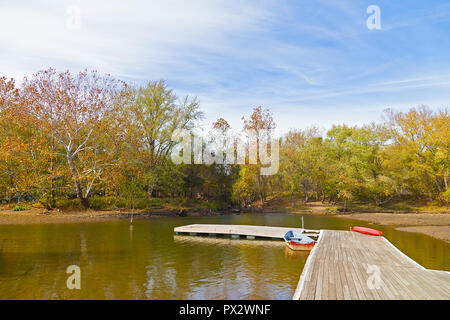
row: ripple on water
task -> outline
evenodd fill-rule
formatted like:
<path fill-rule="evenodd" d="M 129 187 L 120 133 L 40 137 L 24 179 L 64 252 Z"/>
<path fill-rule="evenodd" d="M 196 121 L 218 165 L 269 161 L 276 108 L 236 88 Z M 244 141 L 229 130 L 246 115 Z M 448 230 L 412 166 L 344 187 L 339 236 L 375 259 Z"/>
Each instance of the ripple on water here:
<path fill-rule="evenodd" d="M 0 226 L 0 242 L 2 249 L 0 255 L 0 298 L 5 299 L 291 299 L 296 287 L 308 253 L 289 251 L 281 241 L 235 240 L 225 238 L 178 236 L 173 234 L 173 227 L 195 223 L 247 224 L 299 227 L 300 219 L 297 215 L 268 214 L 248 215 L 243 214 L 236 216 L 206 217 L 174 219 L 135 220 L 132 227 L 125 221 L 83 224 Z M 401 250 L 427 268 L 450 270 L 448 255 L 449 244 L 419 234 L 400 232 L 388 227 L 377 227 Z M 332 217 L 305 216 L 305 225 L 312 229 L 335 229 L 348 230 L 350 226 L 363 223 Z M 66 286 L 66 267 L 73 264 L 81 266 L 82 291 L 68 290 Z"/>

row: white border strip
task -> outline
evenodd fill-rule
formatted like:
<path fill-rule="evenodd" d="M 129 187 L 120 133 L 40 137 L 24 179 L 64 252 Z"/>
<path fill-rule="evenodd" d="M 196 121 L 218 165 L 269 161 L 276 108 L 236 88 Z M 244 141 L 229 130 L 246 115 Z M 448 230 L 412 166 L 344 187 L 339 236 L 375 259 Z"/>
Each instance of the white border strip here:
<path fill-rule="evenodd" d="M 313 257 L 322 237 L 323 233 L 324 230 L 320 230 L 319 235 L 317 242 L 317 243 L 311 251 L 304 266 L 303 270 L 300 277 L 298 285 L 294 294 L 292 298 L 292 300 L 299 300 L 301 295 L 306 277 L 306 275 L 309 269 L 312 258 Z"/>

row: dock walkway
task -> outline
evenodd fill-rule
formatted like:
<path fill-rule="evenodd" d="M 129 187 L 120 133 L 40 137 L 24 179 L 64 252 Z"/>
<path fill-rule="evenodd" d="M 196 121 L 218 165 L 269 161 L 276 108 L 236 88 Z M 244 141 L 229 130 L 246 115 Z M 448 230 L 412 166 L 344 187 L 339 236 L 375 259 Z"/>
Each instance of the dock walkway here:
<path fill-rule="evenodd" d="M 260 238 L 264 238 L 283 239 L 283 236 L 290 230 L 295 230 L 301 232 L 301 228 L 276 227 L 248 225 L 226 225 L 204 224 L 193 224 L 191 225 L 177 227 L 173 230 L 178 234 L 197 234 L 220 235 L 242 236 Z M 310 233 L 318 232 L 318 230 L 312 230 L 306 229 L 304 234 L 314 236 Z"/>
<path fill-rule="evenodd" d="M 328 299 L 339 300 L 368 300 L 391 299 L 401 300 L 406 299 L 450 299 L 450 273 L 445 271 L 430 270 L 426 269 L 405 255 L 385 238 L 366 235 L 354 232 L 344 231 L 321 230 L 319 241 L 311 252 L 305 265 L 296 291 L 292 299 L 324 300 Z"/>
<path fill-rule="evenodd" d="M 293 297 L 294 300 L 304 299 L 319 300 L 362 300 L 441 299 L 450 300 L 450 272 L 426 269 L 404 254 L 385 238 L 348 231 L 318 230 L 295 228 L 243 225 L 228 225 L 195 224 L 177 227 L 173 230 L 178 234 L 201 235 L 226 235 L 236 238 L 246 237 L 252 239 L 262 238 L 277 239 L 282 239 L 286 232 L 290 230 L 303 231 L 305 235 L 318 236 L 318 241 L 309 255 L 303 270 L 296 290 Z M 187 241 L 184 237 L 181 241 Z"/>

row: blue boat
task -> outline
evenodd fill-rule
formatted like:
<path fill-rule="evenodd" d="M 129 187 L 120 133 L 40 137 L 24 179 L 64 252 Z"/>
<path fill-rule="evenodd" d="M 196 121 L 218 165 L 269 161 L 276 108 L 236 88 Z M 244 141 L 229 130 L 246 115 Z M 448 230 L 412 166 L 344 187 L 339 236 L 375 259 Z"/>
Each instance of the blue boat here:
<path fill-rule="evenodd" d="M 301 232 L 290 230 L 285 234 L 283 238 L 284 238 L 286 244 L 290 249 L 298 251 L 311 251 L 314 246 L 316 242 L 316 241 L 309 237 L 301 233 Z"/>

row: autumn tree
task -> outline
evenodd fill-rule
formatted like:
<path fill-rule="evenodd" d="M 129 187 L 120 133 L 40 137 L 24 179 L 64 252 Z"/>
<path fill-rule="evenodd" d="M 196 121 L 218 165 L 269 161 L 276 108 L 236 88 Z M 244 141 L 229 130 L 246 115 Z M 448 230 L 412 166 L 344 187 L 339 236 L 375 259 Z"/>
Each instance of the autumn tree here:
<path fill-rule="evenodd" d="M 434 112 L 424 106 L 413 108 L 406 113 L 387 110 L 387 123 L 393 138 L 393 143 L 386 151 L 384 156 L 386 164 L 390 168 L 391 173 L 403 188 L 409 192 L 418 196 L 424 196 L 430 199 L 435 199 L 440 196 L 444 198 L 449 186 L 450 150 L 450 117 L 447 109 Z"/>
<path fill-rule="evenodd" d="M 160 202 L 153 197 L 170 197 L 181 203 L 188 198 L 196 199 L 214 209 L 217 203 L 228 204 L 233 201 L 245 206 L 257 203 L 263 207 L 268 196 L 275 193 L 288 194 L 292 199 L 305 201 L 318 200 L 343 204 L 346 209 L 354 203 L 371 203 L 382 206 L 396 199 L 424 199 L 445 204 L 450 203 L 450 118 L 447 109 L 433 110 L 423 106 L 405 112 L 385 111 L 386 120 L 382 123 L 358 126 L 334 125 L 326 133 L 314 128 L 290 131 L 281 139 L 279 172 L 270 176 L 261 175 L 262 169 L 267 169 L 268 153 L 273 157 L 269 141 L 276 127 L 270 110 L 256 107 L 248 119 L 243 117 L 243 132 L 233 133 L 229 124 L 223 117 L 215 121 L 201 143 L 204 161 L 212 164 L 175 164 L 169 157 L 177 142 L 172 140 L 173 133 L 179 128 L 198 133 L 197 121 L 202 118 L 197 99 L 186 97 L 180 100 L 164 81 L 151 81 L 142 86 L 130 87 L 108 75 L 85 71 L 76 74 L 50 69 L 38 72 L 19 85 L 12 79 L 0 78 L 0 200 L 9 202 L 27 200 L 38 201 L 48 209 L 57 208 L 60 198 L 77 198 L 84 207 L 101 208 L 104 203 L 112 206 L 138 208 Z M 267 154 L 261 154 L 267 148 Z"/>
<path fill-rule="evenodd" d="M 173 133 L 178 129 L 184 129 L 189 130 L 193 128 L 197 120 L 201 119 L 203 115 L 199 110 L 199 101 L 195 98 L 191 98 L 187 96 L 180 100 L 162 79 L 159 81 L 150 81 L 145 86 L 129 89 L 129 98 L 126 103 L 121 107 L 121 117 L 123 121 L 124 135 L 126 139 L 128 153 L 125 157 L 133 159 L 132 162 L 142 170 L 149 198 L 160 182 L 158 172 L 158 167 L 163 166 L 169 155 L 176 143 L 172 138 Z"/>
<path fill-rule="evenodd" d="M 19 188 L 17 180 L 18 176 L 26 170 L 21 159 L 23 156 L 23 152 L 25 145 L 18 136 L 18 126 L 20 119 L 16 118 L 15 113 L 17 109 L 17 91 L 15 88 L 15 81 L 4 77 L 0 77 L 0 186 L 4 199 L 7 200 L 12 197 Z"/>
<path fill-rule="evenodd" d="M 305 203 L 312 197 L 320 195 L 323 201 L 325 197 L 326 187 L 326 182 L 333 178 L 329 175 L 330 164 L 326 159 L 326 151 L 318 129 L 314 127 L 306 130 L 292 130 L 287 133 L 282 141 L 280 151 L 281 155 L 280 174 L 283 180 L 284 190 L 294 196 L 302 198 Z"/>
<path fill-rule="evenodd" d="M 212 123 L 212 129 L 209 133 L 209 136 L 215 141 L 213 150 L 208 149 L 207 152 L 213 151 L 217 153 L 218 162 L 205 170 L 206 175 L 205 180 L 208 186 L 208 192 L 211 193 L 209 190 L 212 190 L 215 195 L 220 201 L 228 203 L 232 200 L 232 187 L 238 177 L 239 167 L 235 162 L 237 154 L 236 147 L 238 137 L 235 136 L 229 123 L 223 118 L 220 118 Z"/>
<path fill-rule="evenodd" d="M 276 126 L 272 115 L 269 109 L 264 109 L 260 106 L 254 109 L 249 119 L 242 117 L 243 123 L 243 130 L 247 137 L 248 144 L 247 144 L 246 148 L 249 155 L 249 162 L 252 162 L 252 150 L 256 152 L 255 163 L 246 165 L 254 168 L 248 168 L 241 174 L 241 178 L 238 182 L 240 187 L 235 190 L 234 195 L 239 198 L 238 191 L 248 195 L 253 187 L 248 184 L 252 182 L 255 184 L 261 207 L 264 207 L 264 202 L 268 192 L 267 188 L 270 177 L 261 175 L 261 168 L 264 164 L 262 162 L 262 156 L 260 153 L 260 147 L 266 147 L 270 154 L 271 150 L 269 145 L 263 146 L 263 144 L 268 143 Z"/>
<path fill-rule="evenodd" d="M 29 79 L 25 78 L 21 91 L 21 105 L 26 116 L 30 117 L 32 124 L 37 131 L 48 138 L 50 144 L 60 147 L 66 161 L 77 196 L 85 208 L 89 207 L 88 198 L 95 183 L 100 179 L 104 169 L 114 163 L 108 144 L 116 138 L 108 136 L 115 121 L 110 121 L 111 114 L 115 112 L 122 100 L 125 84 L 108 75 L 102 76 L 95 71 L 84 71 L 77 74 L 72 74 L 68 71 L 60 73 L 53 69 L 39 71 Z"/>
<path fill-rule="evenodd" d="M 327 132 L 328 140 L 328 146 L 330 163 L 336 168 L 338 197 L 346 204 L 356 198 L 365 201 L 370 200 L 380 205 L 390 200 L 397 192 L 397 186 L 394 182 L 388 175 L 382 160 L 382 153 L 390 137 L 388 131 L 384 126 L 372 124 L 359 127 L 349 127 L 345 125 L 335 126 Z"/>

